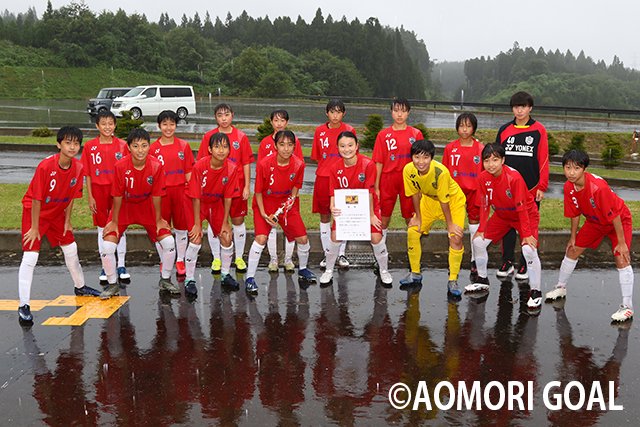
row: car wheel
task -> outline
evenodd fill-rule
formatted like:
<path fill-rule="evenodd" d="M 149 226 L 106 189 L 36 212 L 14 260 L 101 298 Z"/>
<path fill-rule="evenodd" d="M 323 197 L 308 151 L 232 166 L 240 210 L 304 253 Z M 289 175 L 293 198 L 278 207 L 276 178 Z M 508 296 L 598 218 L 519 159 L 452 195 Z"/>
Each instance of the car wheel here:
<path fill-rule="evenodd" d="M 187 109 L 183 107 L 179 107 L 181 108 L 178 108 L 176 113 L 180 119 L 184 119 L 187 117 L 188 113 Z"/>
<path fill-rule="evenodd" d="M 104 113 L 108 111 L 110 111 L 105 107 L 100 107 L 97 112 L 98 113 Z"/>
<path fill-rule="evenodd" d="M 140 109 L 138 108 L 133 108 L 129 111 L 131 111 L 132 117 L 135 120 L 139 119 L 142 117 L 142 113 Z"/>

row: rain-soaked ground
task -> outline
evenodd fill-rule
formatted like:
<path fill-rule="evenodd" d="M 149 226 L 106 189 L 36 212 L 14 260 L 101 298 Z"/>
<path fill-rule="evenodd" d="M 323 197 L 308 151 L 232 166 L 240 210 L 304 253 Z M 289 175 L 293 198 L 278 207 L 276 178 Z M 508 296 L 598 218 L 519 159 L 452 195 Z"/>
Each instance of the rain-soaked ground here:
<path fill-rule="evenodd" d="M 640 347 L 636 326 L 627 329 L 610 326 L 609 317 L 621 299 L 615 270 L 577 270 L 572 278 L 567 305 L 544 305 L 539 316 L 530 315 L 522 306 L 524 300 L 515 281 L 501 285 L 495 278 L 488 298 L 463 297 L 460 302 L 447 302 L 445 270 L 426 271 L 422 290 L 401 291 L 396 282 L 390 290 L 377 285 L 370 270 L 351 270 L 337 275 L 334 286 L 299 288 L 296 275 L 258 273 L 259 295 L 252 300 L 243 292 L 225 292 L 205 269 L 200 269 L 198 300 L 159 298 L 157 267 L 130 267 L 133 280 L 124 293 L 132 297 L 108 319 L 89 319 L 81 326 L 44 326 L 47 318 L 72 316 L 77 307 L 46 306 L 35 313 L 35 326 L 25 329 L 18 324 L 15 306 L 0 312 L 2 351 L 0 355 L 0 425 L 233 425 L 530 425 L 636 425 L 640 415 Z M 73 292 L 65 267 L 37 267 L 31 300 L 50 300 Z M 0 298 L 17 299 L 17 267 L 1 267 L 0 280 L 4 285 Z M 399 381 L 407 385 L 413 396 L 406 409 L 396 409 L 389 401 L 389 390 Z M 468 410 L 460 389 L 471 391 L 475 380 L 481 393 Z M 557 271 L 544 271 L 543 287 L 549 289 L 556 278 Z M 394 406 L 400 406 L 408 395 L 396 385 Z M 517 399 L 509 411 L 509 388 L 519 391 L 523 409 Z M 97 275 L 98 265 L 84 268 L 90 283 Z M 426 391 L 416 410 L 412 410 L 418 390 Z M 449 401 L 447 383 L 455 388 Z M 402 271 L 393 271 L 396 280 L 402 276 Z M 579 391 L 585 390 L 582 404 Z"/>

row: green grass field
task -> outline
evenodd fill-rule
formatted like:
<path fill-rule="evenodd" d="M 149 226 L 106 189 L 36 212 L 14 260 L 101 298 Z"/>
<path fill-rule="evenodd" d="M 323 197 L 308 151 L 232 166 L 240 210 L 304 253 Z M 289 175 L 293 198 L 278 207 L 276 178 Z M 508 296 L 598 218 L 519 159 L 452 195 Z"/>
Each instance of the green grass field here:
<path fill-rule="evenodd" d="M 27 184 L 0 184 L 0 229 L 19 229 L 21 225 L 22 206 L 21 200 L 27 188 Z M 547 199 L 541 205 L 541 217 L 540 228 L 547 230 L 556 230 L 569 229 L 569 220 L 564 218 L 562 201 Z M 75 201 L 72 222 L 75 229 L 86 229 L 93 228 L 92 220 L 85 197 Z M 303 195 L 300 197 L 301 203 L 301 211 L 303 219 L 309 229 L 319 229 L 319 216 L 311 213 L 311 195 Z M 390 229 L 405 229 L 405 224 L 401 216 L 397 206 L 390 225 Z M 636 230 L 640 222 L 640 202 L 627 202 L 633 216 Z M 246 219 L 247 228 L 253 229 L 253 218 L 250 214 Z M 444 228 L 441 222 L 436 228 Z"/>

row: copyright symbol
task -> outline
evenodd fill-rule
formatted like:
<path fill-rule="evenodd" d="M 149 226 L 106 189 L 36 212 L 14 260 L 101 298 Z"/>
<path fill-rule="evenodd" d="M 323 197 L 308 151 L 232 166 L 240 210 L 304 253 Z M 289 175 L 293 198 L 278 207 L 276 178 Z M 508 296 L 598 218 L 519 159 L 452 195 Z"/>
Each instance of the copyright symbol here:
<path fill-rule="evenodd" d="M 405 384 L 401 382 L 398 382 L 391 387 L 388 394 L 388 398 L 391 405 L 396 409 L 405 409 L 409 405 L 411 398 L 411 391 L 409 387 Z"/>

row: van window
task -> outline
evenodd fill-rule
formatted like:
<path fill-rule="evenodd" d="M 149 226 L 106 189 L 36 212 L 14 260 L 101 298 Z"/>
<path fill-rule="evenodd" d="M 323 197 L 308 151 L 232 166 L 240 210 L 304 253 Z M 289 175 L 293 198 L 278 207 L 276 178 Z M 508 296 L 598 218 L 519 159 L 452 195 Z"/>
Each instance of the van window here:
<path fill-rule="evenodd" d="M 157 89 L 156 87 L 152 87 L 145 90 L 141 95 L 145 95 L 148 98 L 152 98 L 156 96 Z"/>
<path fill-rule="evenodd" d="M 135 97 L 139 95 L 142 91 L 145 88 L 143 87 L 137 87 L 132 89 L 124 95 L 122 96 L 127 97 Z"/>
<path fill-rule="evenodd" d="M 177 97 L 192 97 L 191 88 L 181 87 L 160 87 L 160 94 L 162 98 Z"/>

